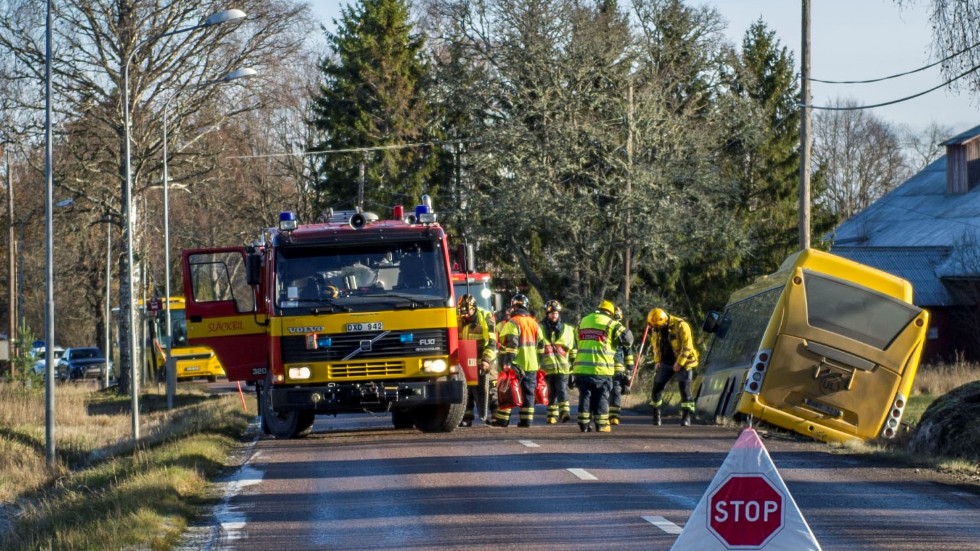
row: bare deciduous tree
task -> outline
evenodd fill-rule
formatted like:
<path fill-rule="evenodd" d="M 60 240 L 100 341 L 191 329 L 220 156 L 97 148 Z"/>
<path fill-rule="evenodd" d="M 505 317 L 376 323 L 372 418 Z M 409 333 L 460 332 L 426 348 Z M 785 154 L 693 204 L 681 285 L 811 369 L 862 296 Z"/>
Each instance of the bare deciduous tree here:
<path fill-rule="evenodd" d="M 832 107 L 844 109 L 819 113 L 814 119 L 814 164 L 826 186 L 822 194 L 814 200 L 823 204 L 839 220 L 843 220 L 863 209 L 905 180 L 910 174 L 896 130 L 888 123 L 868 111 L 860 110 L 856 101 L 851 99 L 837 99 L 832 103 Z"/>

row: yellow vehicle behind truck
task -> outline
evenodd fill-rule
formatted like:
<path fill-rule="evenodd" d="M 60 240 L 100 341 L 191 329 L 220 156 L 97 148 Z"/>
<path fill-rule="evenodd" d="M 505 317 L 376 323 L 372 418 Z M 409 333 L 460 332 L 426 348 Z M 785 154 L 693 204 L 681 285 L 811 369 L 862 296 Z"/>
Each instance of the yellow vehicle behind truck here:
<path fill-rule="evenodd" d="M 171 326 L 171 333 L 173 341 L 171 352 L 175 362 L 176 381 L 188 381 L 201 378 L 214 382 L 227 376 L 218 357 L 210 347 L 201 345 L 192 345 L 188 343 L 187 338 L 185 307 L 185 299 L 181 296 L 174 296 L 169 299 Z M 146 354 L 152 373 L 158 373 L 162 380 L 166 378 L 166 353 L 168 336 L 166 330 L 166 304 L 162 298 L 149 301 L 146 311 L 151 326 L 149 344 L 153 349 Z"/>

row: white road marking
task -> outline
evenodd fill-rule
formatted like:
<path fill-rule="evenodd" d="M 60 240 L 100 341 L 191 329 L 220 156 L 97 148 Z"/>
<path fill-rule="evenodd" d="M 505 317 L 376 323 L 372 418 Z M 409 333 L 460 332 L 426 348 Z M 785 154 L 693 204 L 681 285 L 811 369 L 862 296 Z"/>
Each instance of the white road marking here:
<path fill-rule="evenodd" d="M 668 534 L 679 534 L 682 532 L 682 528 L 661 516 L 642 516 L 642 519 L 661 529 L 664 532 Z"/>
<path fill-rule="evenodd" d="M 529 440 L 519 440 L 518 442 L 526 447 L 533 448 L 541 447 L 540 446 L 534 442 Z"/>
<path fill-rule="evenodd" d="M 577 477 L 582 480 L 599 480 L 595 476 L 583 469 L 577 468 L 568 468 L 567 470 L 571 473 Z"/>

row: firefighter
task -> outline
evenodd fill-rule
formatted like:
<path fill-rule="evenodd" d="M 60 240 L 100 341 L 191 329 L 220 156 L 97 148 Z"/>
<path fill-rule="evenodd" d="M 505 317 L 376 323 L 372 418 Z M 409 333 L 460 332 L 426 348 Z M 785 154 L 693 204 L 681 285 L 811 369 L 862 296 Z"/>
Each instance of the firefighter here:
<path fill-rule="evenodd" d="M 458 307 L 459 333 L 460 339 L 477 341 L 477 353 L 480 359 L 479 374 L 479 384 L 475 386 L 468 386 L 468 394 L 466 408 L 463 419 L 460 424 L 461 427 L 471 427 L 475 416 L 474 411 L 479 410 L 480 418 L 489 425 L 491 419 L 491 412 L 496 409 L 496 392 L 490 392 L 490 382 L 496 381 L 496 372 L 495 365 L 497 353 L 497 337 L 494 317 L 492 313 L 477 306 L 476 299 L 472 295 L 464 294 L 460 299 Z M 485 406 L 489 411 L 482 411 Z"/>
<path fill-rule="evenodd" d="M 618 346 L 614 358 L 614 366 L 615 372 L 613 376 L 609 402 L 609 419 L 611 426 L 620 424 L 622 396 L 628 395 L 630 391 L 632 368 L 635 360 L 631 346 Z M 617 306 L 614 313 L 614 318 L 622 324 L 623 313 L 621 308 Z"/>
<path fill-rule="evenodd" d="M 590 432 L 593 421 L 598 432 L 610 432 L 609 407 L 609 396 L 615 371 L 614 362 L 616 347 L 632 345 L 633 339 L 632 334 L 618 321 L 614 318 L 615 306 L 611 301 L 603 300 L 596 311 L 583 318 L 579 324 L 577 334 L 577 348 L 573 368 L 573 373 L 579 393 L 578 424 L 582 432 Z"/>
<path fill-rule="evenodd" d="M 533 421 L 534 409 L 534 396 L 537 383 L 537 372 L 540 365 L 539 356 L 544 352 L 544 341 L 539 324 L 529 312 L 529 300 L 526 295 L 518 293 L 511 299 L 511 316 L 502 326 L 498 334 L 500 351 L 499 357 L 501 368 L 513 368 L 520 380 L 523 403 L 519 409 L 519 427 L 530 427 Z M 509 425 L 512 410 L 508 408 L 498 408 L 494 415 L 493 426 L 505 427 Z"/>
<path fill-rule="evenodd" d="M 653 424 L 659 426 L 662 422 L 661 410 L 664 390 L 668 382 L 677 375 L 681 396 L 680 408 L 682 415 L 681 426 L 689 426 L 695 409 L 695 404 L 692 394 L 692 383 L 695 369 L 698 365 L 699 356 L 694 344 L 690 325 L 684 319 L 669 314 L 661 308 L 654 308 L 648 313 L 647 322 L 652 330 L 650 336 L 654 352 L 653 359 L 656 370 L 650 405 L 654 406 Z"/>
<path fill-rule="evenodd" d="M 573 327 L 561 320 L 562 305 L 556 300 L 549 300 L 545 306 L 546 314 L 540 325 L 542 330 L 545 343 L 544 352 L 542 356 L 542 364 L 545 371 L 548 389 L 549 403 L 547 407 L 547 424 L 557 424 L 559 418 L 562 423 L 570 421 L 570 405 L 568 397 L 568 381 L 571 370 L 571 362 L 574 358 L 575 352 L 575 331 Z"/>

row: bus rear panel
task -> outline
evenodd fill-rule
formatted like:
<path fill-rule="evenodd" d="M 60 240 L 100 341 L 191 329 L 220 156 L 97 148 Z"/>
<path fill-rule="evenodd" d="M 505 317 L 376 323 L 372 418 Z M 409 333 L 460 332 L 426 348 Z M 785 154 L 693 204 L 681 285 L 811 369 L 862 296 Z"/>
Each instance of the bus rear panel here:
<path fill-rule="evenodd" d="M 808 250 L 791 257 L 774 273 L 735 294 L 713 328 L 712 344 L 704 363 L 697 404 L 701 416 L 734 417 L 747 415 L 822 441 L 866 440 L 895 436 L 914 378 L 927 333 L 928 313 L 911 303 L 911 285 L 891 275 L 824 252 Z"/>

